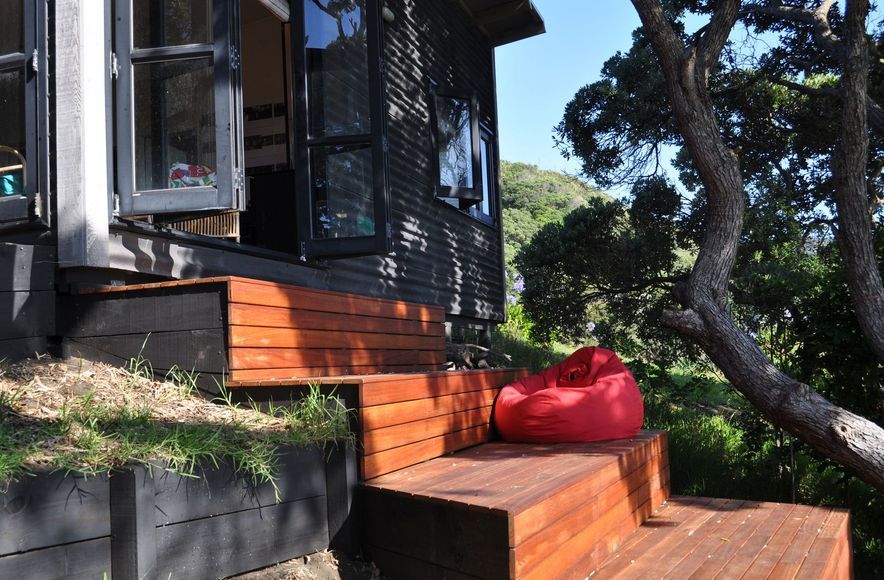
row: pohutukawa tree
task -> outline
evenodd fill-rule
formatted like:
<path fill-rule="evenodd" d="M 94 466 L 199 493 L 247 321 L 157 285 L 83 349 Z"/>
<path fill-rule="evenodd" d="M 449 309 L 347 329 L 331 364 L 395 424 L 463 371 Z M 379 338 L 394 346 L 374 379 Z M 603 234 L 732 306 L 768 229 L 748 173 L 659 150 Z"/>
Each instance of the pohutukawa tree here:
<path fill-rule="evenodd" d="M 635 184 L 631 223 L 632 239 L 642 240 L 674 220 L 679 209 L 671 207 L 674 189 L 659 177 L 661 147 L 671 144 L 681 148 L 676 164 L 682 172 L 682 182 L 695 189 L 690 215 L 677 218 L 682 237 L 696 240 L 693 265 L 681 273 L 672 263 L 673 249 L 658 241 L 645 247 L 662 255 L 642 260 L 638 251 L 629 262 L 640 266 L 633 276 L 595 275 L 587 301 L 604 294 L 612 296 L 641 289 L 666 288 L 672 296 L 658 320 L 704 351 L 734 387 L 774 423 L 884 492 L 884 430 L 876 423 L 833 404 L 813 388 L 776 367 L 734 315 L 735 301 L 763 301 L 764 296 L 744 297 L 734 279 L 735 263 L 756 234 L 745 230 L 748 209 L 751 216 L 760 198 L 803 216 L 803 227 L 827 227 L 839 249 L 852 310 L 866 341 L 880 365 L 884 360 L 884 289 L 875 244 L 875 216 L 881 214 L 880 180 L 882 167 L 884 115 L 880 106 L 884 62 L 865 27 L 870 8 L 868 0 L 848 0 L 843 14 L 835 1 L 631 0 L 643 23 L 630 54 L 616 56 L 606 64 L 604 80 L 580 91 L 557 129 L 562 145 L 582 160 L 584 172 L 602 186 L 630 181 Z M 558 294 L 555 280 L 571 274 L 543 269 L 528 251 L 520 257 L 520 268 L 531 286 L 531 271 L 548 273 L 542 287 L 528 288 L 525 301 L 529 312 Z M 690 34 L 682 23 L 684 14 L 707 15 L 708 23 Z M 776 42 L 752 43 L 760 34 L 776 37 Z M 613 227 L 618 219 L 611 214 L 604 227 Z M 588 210 L 596 220 L 605 212 Z M 598 236 L 590 225 L 587 236 Z"/>

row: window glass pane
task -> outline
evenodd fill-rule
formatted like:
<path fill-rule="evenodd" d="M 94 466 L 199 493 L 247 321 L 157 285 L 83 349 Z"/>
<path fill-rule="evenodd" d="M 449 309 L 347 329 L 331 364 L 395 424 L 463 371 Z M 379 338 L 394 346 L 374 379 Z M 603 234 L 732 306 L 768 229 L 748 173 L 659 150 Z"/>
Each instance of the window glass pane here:
<path fill-rule="evenodd" d="M 494 184 L 492 162 L 493 164 L 492 146 L 490 142 L 483 137 L 481 143 L 481 150 L 480 148 L 482 174 L 483 197 L 481 207 L 481 212 L 486 215 L 491 216 L 491 201 Z"/>
<path fill-rule="evenodd" d="M 473 188 L 473 156 L 471 132 L 472 125 L 471 110 L 471 104 L 470 100 L 441 96 L 436 96 L 437 129 L 439 164 L 439 185 L 447 187 L 454 187 Z"/>
<path fill-rule="evenodd" d="M 2 29 L 2 34 L 0 34 L 0 55 L 24 52 L 23 0 L 2 0 L 0 3 L 0 29 Z"/>
<path fill-rule="evenodd" d="M 207 186 L 216 186 L 216 150 L 214 85 L 212 61 L 208 58 L 134 65 L 134 121 L 136 189 L 141 190 Z"/>
<path fill-rule="evenodd" d="M 23 161 L 26 150 L 25 133 L 25 81 L 24 72 L 20 69 L 0 72 L 0 195 L 14 195 L 24 193 L 25 170 Z"/>
<path fill-rule="evenodd" d="M 211 0 L 133 0 L 133 44 L 135 48 L 148 48 L 213 42 Z"/>
<path fill-rule="evenodd" d="M 369 134 L 371 129 L 368 64 L 367 29 L 365 0 L 305 0 L 306 62 L 308 77 L 308 99 L 310 134 L 314 137 Z"/>
<path fill-rule="evenodd" d="M 370 236 L 375 236 L 373 170 L 371 145 L 319 147 L 311 149 L 311 185 L 313 200 L 313 234 L 315 239 L 325 239 Z"/>

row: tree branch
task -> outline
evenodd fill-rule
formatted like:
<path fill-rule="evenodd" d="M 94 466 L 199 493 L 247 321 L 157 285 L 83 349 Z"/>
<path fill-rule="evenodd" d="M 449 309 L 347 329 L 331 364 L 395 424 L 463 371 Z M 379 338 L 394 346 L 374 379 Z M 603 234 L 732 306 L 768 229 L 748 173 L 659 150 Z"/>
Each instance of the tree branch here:
<path fill-rule="evenodd" d="M 848 0 L 846 7 L 846 56 L 841 86 L 843 105 L 840 142 L 833 157 L 833 174 L 835 178 L 835 199 L 839 226 L 836 238 L 847 273 L 848 286 L 859 325 L 868 342 L 880 361 L 884 360 L 884 288 L 875 252 L 871 216 L 868 210 L 868 184 L 866 175 L 869 146 L 867 116 L 868 52 L 865 22 L 869 9 L 869 0 Z"/>
<path fill-rule="evenodd" d="M 740 14 L 740 0 L 722 0 L 709 23 L 705 28 L 696 45 L 698 62 L 698 67 L 704 76 L 704 80 L 708 81 L 709 76 L 715 66 L 733 28 Z"/>

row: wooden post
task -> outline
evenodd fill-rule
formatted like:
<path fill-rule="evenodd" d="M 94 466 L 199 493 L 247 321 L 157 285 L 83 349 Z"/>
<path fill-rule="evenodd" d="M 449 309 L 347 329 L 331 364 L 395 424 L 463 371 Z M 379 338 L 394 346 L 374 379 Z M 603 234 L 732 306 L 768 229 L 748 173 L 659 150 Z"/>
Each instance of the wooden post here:
<path fill-rule="evenodd" d="M 326 446 L 326 493 L 329 539 L 329 546 L 334 549 L 338 549 L 350 555 L 355 555 L 359 548 L 359 542 L 356 536 L 359 527 L 356 521 L 356 511 L 353 506 L 355 489 L 358 482 L 356 452 L 353 446 L 345 443 L 331 443 Z"/>
<path fill-rule="evenodd" d="M 109 51 L 107 24 L 110 15 L 106 1 L 57 0 L 56 5 L 56 127 L 58 259 L 61 267 L 95 266 L 106 268 L 109 264 L 108 250 L 109 236 L 109 193 L 111 186 L 109 179 L 108 118 L 110 107 L 108 100 L 109 74 Z"/>
<path fill-rule="evenodd" d="M 110 480 L 111 545 L 112 575 L 115 580 L 152 580 L 156 578 L 157 568 L 155 513 L 155 487 L 152 473 L 143 467 L 134 467 L 114 472 Z"/>

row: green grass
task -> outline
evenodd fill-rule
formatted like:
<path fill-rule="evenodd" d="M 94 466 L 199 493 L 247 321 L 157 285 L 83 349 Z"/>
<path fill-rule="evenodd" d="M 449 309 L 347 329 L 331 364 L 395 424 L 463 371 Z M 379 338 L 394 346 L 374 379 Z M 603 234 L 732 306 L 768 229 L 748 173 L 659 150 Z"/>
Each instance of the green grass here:
<path fill-rule="evenodd" d="M 127 465 L 140 464 L 152 469 L 162 469 L 189 477 L 199 477 L 201 469 L 229 461 L 237 474 L 255 485 L 266 483 L 276 484 L 280 447 L 322 445 L 328 442 L 354 443 L 354 436 L 350 429 L 350 411 L 334 394 L 323 394 L 317 385 L 309 387 L 304 397 L 286 406 L 272 406 L 266 425 L 256 422 L 254 413 L 250 413 L 250 424 L 237 418 L 219 423 L 159 421 L 145 404 L 113 404 L 97 399 L 95 391 L 89 391 L 68 401 L 51 420 L 29 417 L 11 392 L 0 390 L 0 482 L 10 482 L 27 475 L 36 468 L 93 476 Z M 180 370 L 173 373 L 180 397 L 189 397 L 195 390 L 196 375 Z M 123 382 L 122 389 L 137 388 L 141 378 L 137 377 Z M 220 401 L 235 411 L 241 410 L 228 395 Z M 150 365 L 143 362 L 136 365 L 135 372 L 141 372 Z"/>

